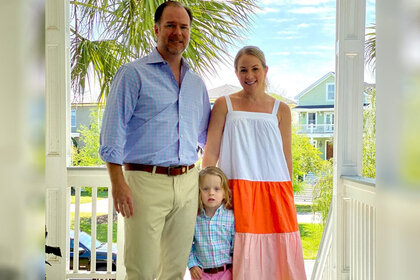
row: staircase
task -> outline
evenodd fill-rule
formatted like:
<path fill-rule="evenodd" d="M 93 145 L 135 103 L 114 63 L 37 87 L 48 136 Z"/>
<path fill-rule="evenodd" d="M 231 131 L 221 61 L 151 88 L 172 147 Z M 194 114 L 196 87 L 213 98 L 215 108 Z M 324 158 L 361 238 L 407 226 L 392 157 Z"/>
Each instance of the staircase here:
<path fill-rule="evenodd" d="M 313 186 L 315 183 L 316 177 L 312 174 L 314 173 L 308 173 L 305 177 L 305 181 L 306 185 L 304 190 L 300 193 L 295 193 L 294 196 L 295 204 L 312 204 L 313 202 L 313 196 L 312 194 L 313 190 Z"/>

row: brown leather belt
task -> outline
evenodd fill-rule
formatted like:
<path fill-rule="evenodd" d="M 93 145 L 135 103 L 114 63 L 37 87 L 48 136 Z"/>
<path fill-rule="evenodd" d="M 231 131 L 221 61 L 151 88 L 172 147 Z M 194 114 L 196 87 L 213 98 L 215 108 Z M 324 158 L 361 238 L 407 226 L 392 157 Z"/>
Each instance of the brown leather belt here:
<path fill-rule="evenodd" d="M 181 175 L 185 173 L 189 170 L 193 168 L 195 165 L 193 164 L 189 166 L 177 166 L 165 167 L 149 165 L 139 164 L 129 163 L 125 163 L 124 166 L 125 170 L 138 171 L 144 171 L 148 172 L 153 173 L 154 166 L 155 168 L 156 166 L 155 173 L 160 174 L 164 174 L 170 176 L 176 176 Z"/>
<path fill-rule="evenodd" d="M 227 264 L 224 266 L 213 268 L 207 268 L 203 269 L 204 272 L 210 274 L 215 274 L 219 272 L 220 272 L 230 269 L 232 266 L 232 264 Z"/>

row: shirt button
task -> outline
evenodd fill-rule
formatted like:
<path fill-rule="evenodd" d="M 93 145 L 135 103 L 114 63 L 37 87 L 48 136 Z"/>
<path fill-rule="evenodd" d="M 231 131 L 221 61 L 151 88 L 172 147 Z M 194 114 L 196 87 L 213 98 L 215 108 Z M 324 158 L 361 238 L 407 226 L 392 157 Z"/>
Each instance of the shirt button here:
<path fill-rule="evenodd" d="M 180 118 L 182 119 L 183 117 L 181 114 Z"/>

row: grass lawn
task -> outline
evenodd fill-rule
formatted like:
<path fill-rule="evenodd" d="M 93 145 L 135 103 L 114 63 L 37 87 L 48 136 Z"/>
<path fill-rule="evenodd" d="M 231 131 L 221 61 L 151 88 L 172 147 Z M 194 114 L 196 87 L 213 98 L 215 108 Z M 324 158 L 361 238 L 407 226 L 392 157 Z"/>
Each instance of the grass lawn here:
<path fill-rule="evenodd" d="M 93 201 L 92 200 L 91 193 L 82 191 L 81 194 L 80 198 L 80 202 L 81 204 L 85 203 L 89 203 Z M 106 191 L 98 191 L 97 194 L 97 200 L 108 198 L 108 192 Z M 75 196 L 73 195 L 72 194 L 70 203 L 73 204 L 75 203 Z"/>
<path fill-rule="evenodd" d="M 312 205 L 302 204 L 296 204 L 295 207 L 296 207 L 296 211 L 300 213 L 305 213 L 312 212 Z"/>
<path fill-rule="evenodd" d="M 318 250 L 320 243 L 323 231 L 323 226 L 324 225 L 320 224 L 301 223 L 300 225 L 299 223 L 299 228 L 301 235 L 302 245 L 303 249 L 303 253 L 304 259 L 316 259 Z"/>
<path fill-rule="evenodd" d="M 90 219 L 91 217 L 91 213 L 81 212 L 80 215 L 80 231 L 87 232 L 85 233 L 91 234 L 91 223 Z M 96 239 L 102 242 L 107 242 L 107 223 L 102 223 L 104 224 L 97 224 L 97 237 Z M 112 242 L 117 242 L 117 222 L 113 222 L 113 238 Z M 70 218 L 71 224 L 70 229 L 74 230 L 74 212 L 70 212 Z M 98 216 L 106 214 L 107 213 L 97 213 Z"/>

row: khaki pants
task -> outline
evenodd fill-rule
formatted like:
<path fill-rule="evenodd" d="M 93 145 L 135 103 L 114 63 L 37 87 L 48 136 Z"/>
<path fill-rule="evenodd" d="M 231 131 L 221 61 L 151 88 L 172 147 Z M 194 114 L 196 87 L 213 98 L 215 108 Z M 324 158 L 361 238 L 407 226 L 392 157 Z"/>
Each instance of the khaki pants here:
<path fill-rule="evenodd" d="M 170 176 L 140 171 L 125 171 L 125 177 L 133 195 L 134 215 L 129 218 L 125 218 L 125 248 L 124 261 L 126 269 L 126 280 L 152 280 L 156 278 L 160 280 L 182 280 L 186 269 L 189 253 L 191 249 L 195 225 L 198 203 L 198 170 L 194 168 L 182 175 Z"/>

